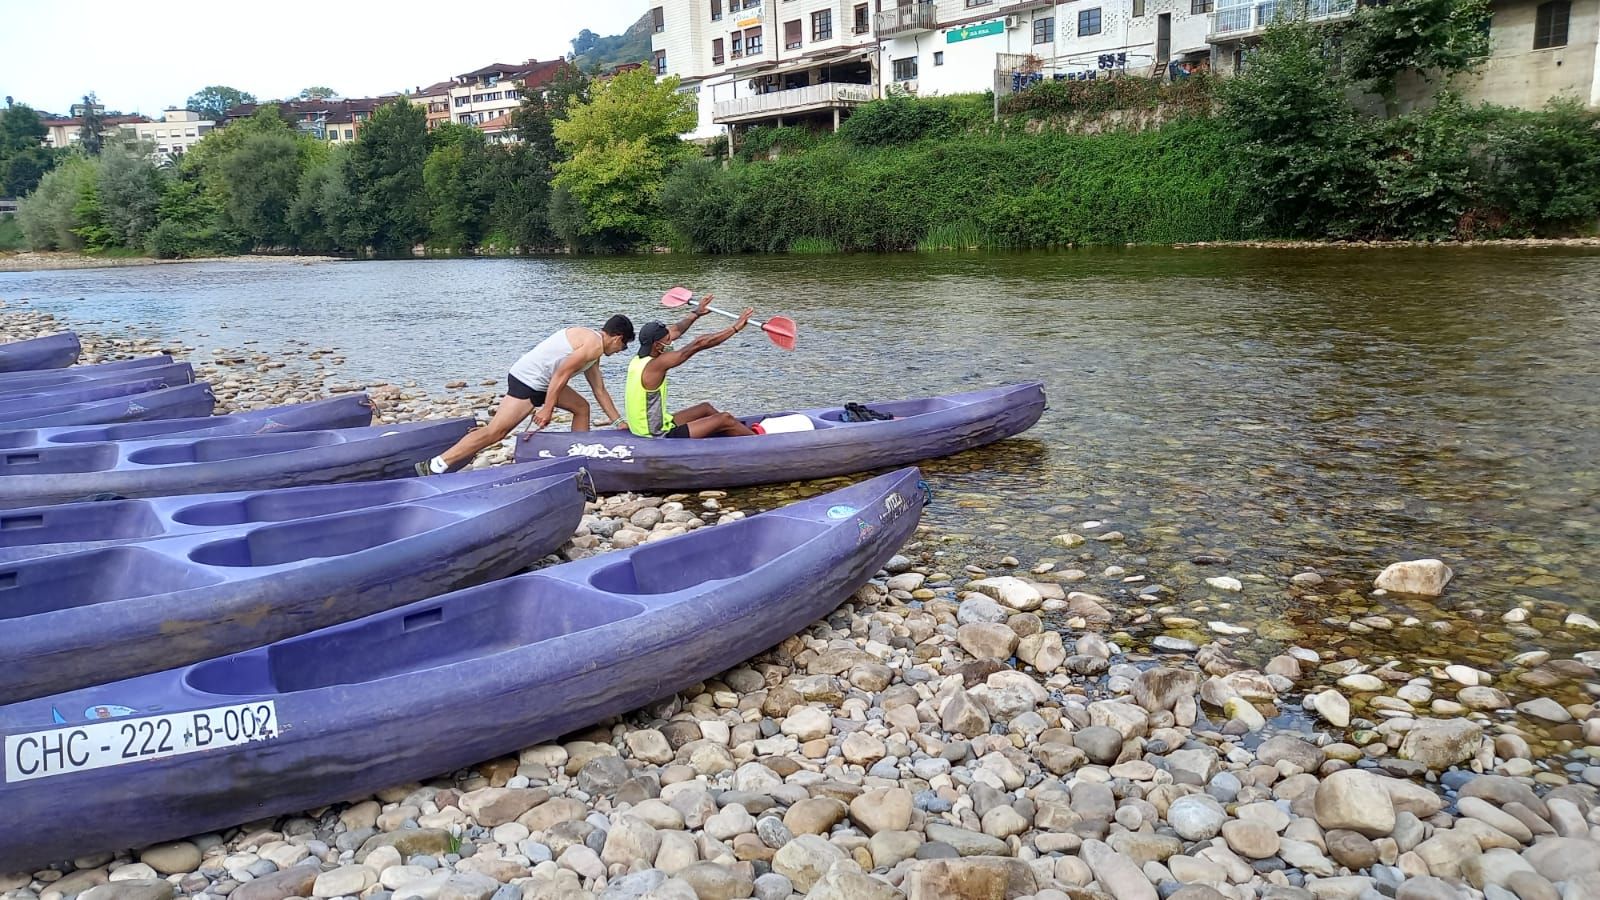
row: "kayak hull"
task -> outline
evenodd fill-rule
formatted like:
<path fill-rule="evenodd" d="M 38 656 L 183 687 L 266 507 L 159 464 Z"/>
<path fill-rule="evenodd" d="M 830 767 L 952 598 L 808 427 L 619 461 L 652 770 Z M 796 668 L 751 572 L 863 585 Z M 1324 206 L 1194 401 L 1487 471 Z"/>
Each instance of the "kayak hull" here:
<path fill-rule="evenodd" d="M 0 429 L 22 429 L 121 423 L 206 416 L 214 410 L 215 400 L 213 389 L 208 383 L 200 382 L 60 406 L 45 407 L 28 414 L 0 421 Z"/>
<path fill-rule="evenodd" d="M 365 394 L 348 394 L 334 398 L 218 416 L 197 414 L 185 417 L 117 423 L 88 423 L 81 425 L 25 428 L 0 432 L 0 450 L 67 444 L 160 438 L 166 436 L 220 436 L 363 427 L 370 425 L 373 408 L 370 399 Z"/>
<path fill-rule="evenodd" d="M 0 564 L 0 581 L 8 585 L 0 615 L 8 625 L 0 630 L 0 703 L 26 699 L 66 688 L 84 687 L 240 651 L 513 573 L 555 550 L 570 537 L 582 518 L 585 500 L 576 473 L 487 485 L 399 502 L 382 503 L 306 518 L 252 522 L 247 501 L 233 501 L 244 522 L 139 542 L 122 543 Z"/>
<path fill-rule="evenodd" d="M 826 615 L 874 576 L 916 528 L 924 498 L 912 468 L 748 519 L 479 586 L 245 653 L 110 685 L 0 707 L 0 732 L 9 750 L 0 802 L 30 828 L 0 835 L 0 868 L 22 870 L 53 860 L 213 830 L 335 802 L 513 752 L 673 693 L 753 656 Z M 213 750 L 196 750 L 174 737 L 174 755 L 75 771 L 41 771 L 40 749 L 70 741 L 80 752 L 91 729 L 190 726 L 173 734 L 197 734 L 196 717 L 204 714 L 206 735 L 227 707 L 258 736 Z M 129 717 L 93 725 L 102 711 Z"/>
<path fill-rule="evenodd" d="M 680 490 L 733 487 L 836 476 L 887 468 L 945 456 L 1014 436 L 1035 425 L 1046 408 L 1042 384 L 1030 383 L 941 397 L 871 403 L 870 407 L 899 417 L 892 421 L 849 423 L 841 421 L 842 408 L 788 411 L 747 418 L 748 423 L 781 415 L 803 415 L 810 419 L 815 430 L 748 437 L 693 439 L 641 439 L 622 429 L 585 432 L 539 432 L 520 435 L 515 448 L 518 462 L 574 456 L 584 457 L 601 492 Z"/>
<path fill-rule="evenodd" d="M 101 364 L 75 366 L 59 369 L 12 372 L 0 372 L 0 390 L 10 391 L 31 387 L 41 387 L 86 382 L 124 375 L 130 375 L 139 370 L 146 370 L 173 364 L 174 360 L 168 353 Z"/>
<path fill-rule="evenodd" d="M 81 343 L 75 332 L 65 332 L 57 334 L 26 340 L 0 344 L 0 372 L 10 372 L 64 368 L 76 362 L 81 352 Z"/>
<path fill-rule="evenodd" d="M 462 418 L 385 426 L 248 435 L 176 437 L 42 447 L 25 454 L 0 454 L 0 509 L 70 502 L 107 494 L 122 497 L 149 497 L 380 479 L 411 475 L 414 464 L 447 450 L 476 424 L 472 418 Z"/>
<path fill-rule="evenodd" d="M 29 418 L 82 404 L 126 397 L 194 383 L 192 367 L 184 363 L 147 370 L 138 370 L 131 376 L 119 376 L 99 381 L 19 392 L 0 394 L 0 423 Z"/>

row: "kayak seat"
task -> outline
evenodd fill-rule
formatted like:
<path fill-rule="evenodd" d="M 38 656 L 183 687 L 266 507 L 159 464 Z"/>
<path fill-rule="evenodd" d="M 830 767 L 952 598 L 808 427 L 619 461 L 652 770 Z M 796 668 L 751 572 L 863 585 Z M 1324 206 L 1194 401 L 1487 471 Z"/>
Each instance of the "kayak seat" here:
<path fill-rule="evenodd" d="M 129 539 L 160 535 L 164 529 L 160 518 L 145 500 L 120 500 L 93 504 L 73 504 L 0 512 L 0 547 L 11 548 L 53 543 Z"/>
<path fill-rule="evenodd" d="M 263 522 L 274 522 L 340 513 L 437 495 L 433 486 L 417 479 L 396 480 L 353 484 L 338 484 L 300 490 L 288 495 L 278 492 L 269 492 L 237 499 L 196 504 L 178 509 L 171 516 L 179 524 L 199 526 L 224 526 Z"/>
<path fill-rule="evenodd" d="M 186 432 L 204 424 L 204 420 L 215 417 L 200 417 L 127 423 L 106 427 L 89 427 L 51 436 L 50 443 L 69 444 L 141 439 L 153 439 L 168 434 Z"/>
<path fill-rule="evenodd" d="M 13 449 L 23 447 L 31 447 L 38 443 L 38 434 L 32 430 L 10 430 L 8 431 L 0 431 L 0 450 Z"/>
<path fill-rule="evenodd" d="M 459 520 L 460 516 L 420 506 L 401 505 L 371 509 L 312 520 L 286 522 L 254 529 L 243 536 L 205 544 L 189 552 L 189 559 L 203 565 L 226 567 L 263 567 L 278 566 L 310 559 L 327 558 L 357 553 L 420 534 Z"/>
<path fill-rule="evenodd" d="M 90 472 L 108 470 L 116 464 L 119 451 L 115 444 L 99 444 L 73 447 L 21 448 L 10 451 L 0 452 L 0 477 L 7 475 L 40 475 Z"/>
<path fill-rule="evenodd" d="M 589 578 L 590 585 L 604 592 L 628 595 L 651 595 L 677 592 L 711 581 L 733 578 L 748 573 L 829 530 L 826 524 L 763 514 L 720 526 L 714 529 L 701 529 L 671 540 L 641 545 L 620 561 L 596 570 Z"/>
<path fill-rule="evenodd" d="M 936 397 L 900 401 L 874 402 L 869 405 L 872 410 L 884 413 L 898 418 L 902 418 L 956 408 L 961 404 L 945 398 Z M 870 423 L 849 423 L 844 420 L 844 409 L 823 412 L 820 417 L 828 421 L 845 424 L 872 424 Z"/>
<path fill-rule="evenodd" d="M 223 580 L 219 575 L 142 547 L 116 547 L 31 560 L 0 568 L 0 619 L 15 619 L 57 610 L 92 606 L 97 604 L 209 586 Z"/>
<path fill-rule="evenodd" d="M 330 445 L 340 442 L 340 437 L 328 432 L 305 432 L 231 437 L 220 437 L 174 443 L 140 449 L 128 455 L 128 462 L 141 465 L 167 465 L 230 460 Z"/>
<path fill-rule="evenodd" d="M 639 603 L 581 590 L 559 580 L 532 575 L 496 582 L 451 596 L 449 603 L 422 602 L 251 651 L 198 664 L 189 670 L 185 680 L 191 688 L 216 694 L 249 695 L 310 690 L 340 684 L 357 684 L 436 668 L 566 636 L 632 618 L 645 610 Z"/>

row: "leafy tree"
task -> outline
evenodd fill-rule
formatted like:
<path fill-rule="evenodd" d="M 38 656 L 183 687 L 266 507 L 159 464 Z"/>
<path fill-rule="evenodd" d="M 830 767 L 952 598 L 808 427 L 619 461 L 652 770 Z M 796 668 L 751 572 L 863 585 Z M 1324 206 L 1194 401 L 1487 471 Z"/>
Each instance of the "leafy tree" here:
<path fill-rule="evenodd" d="M 299 93 L 298 97 L 302 100 L 326 100 L 340 97 L 339 93 L 331 88 L 324 86 L 312 86 L 303 89 Z"/>
<path fill-rule="evenodd" d="M 58 154 L 42 144 L 48 130 L 36 112 L 26 104 L 13 104 L 0 111 L 0 196 L 21 197 L 33 190 L 45 173 L 55 166 Z"/>
<path fill-rule="evenodd" d="M 543 163 L 547 173 L 553 173 L 554 165 L 560 158 L 554 135 L 554 122 L 566 118 L 569 109 L 576 103 L 587 102 L 590 80 L 574 65 L 564 65 L 543 89 L 524 89 L 522 103 L 511 115 L 511 121 L 523 144 L 531 150 L 537 160 Z"/>
<path fill-rule="evenodd" d="M 0 112 L 0 157 L 9 156 L 15 153 L 40 146 L 49 132 L 36 111 L 26 104 L 13 104 Z"/>
<path fill-rule="evenodd" d="M 91 156 L 98 155 L 102 150 L 104 141 L 103 128 L 104 130 L 103 117 L 95 94 L 91 92 L 83 97 L 84 112 L 82 118 L 82 124 L 79 131 L 79 144 L 83 151 Z"/>
<path fill-rule="evenodd" d="M 81 250 L 85 242 L 78 231 L 84 223 L 78 216 L 80 199 L 94 188 L 95 164 L 86 157 L 74 155 L 61 165 L 45 175 L 34 192 L 20 202 L 17 217 L 29 247 L 35 250 Z"/>
<path fill-rule="evenodd" d="M 600 39 L 599 35 L 588 28 L 581 30 L 578 36 L 571 41 L 573 55 L 580 55 L 594 48 Z"/>
<path fill-rule="evenodd" d="M 520 143 L 489 148 L 484 179 L 493 188 L 484 243 L 506 249 L 544 249 L 557 246 L 550 226 L 549 207 L 551 196 L 549 164 Z"/>
<path fill-rule="evenodd" d="M 486 145 L 482 133 L 472 127 L 455 123 L 444 123 L 430 135 L 434 145 L 424 164 L 423 177 L 428 203 L 428 228 L 431 244 L 448 249 L 470 249 L 480 242 L 495 187 L 485 180 Z"/>
<path fill-rule="evenodd" d="M 290 220 L 300 248 L 326 252 L 332 251 L 355 252 L 363 250 L 371 243 L 372 229 L 364 214 L 361 199 L 351 186 L 353 179 L 350 147 L 345 146 L 335 147 L 328 157 L 307 171 L 290 212 Z"/>
<path fill-rule="evenodd" d="M 622 74 L 598 86 L 587 101 L 573 104 L 566 118 L 554 122 L 556 144 L 569 158 L 558 163 L 555 184 L 566 191 L 582 212 L 576 231 L 611 247 L 627 246 L 651 236 L 656 229 L 659 193 L 667 173 L 681 160 L 698 153 L 677 136 L 696 125 L 695 99 L 679 92 L 676 76 L 659 80 L 647 69 L 639 69 Z"/>
<path fill-rule="evenodd" d="M 259 133 L 247 136 L 241 146 L 221 160 L 221 172 L 227 187 L 226 209 L 230 222 L 256 245 L 285 246 L 293 242 L 289 225 L 289 210 L 299 189 L 301 170 L 298 145 L 292 136 L 280 133 Z"/>
<path fill-rule="evenodd" d="M 110 240 L 120 247 L 143 247 L 149 232 L 157 225 L 158 209 L 165 193 L 165 176 L 151 160 L 148 147 L 132 149 L 110 148 L 101 155 L 98 166 L 97 187 L 101 219 Z"/>
<path fill-rule="evenodd" d="M 203 88 L 189 97 L 186 104 L 188 108 L 202 114 L 204 118 L 219 122 L 224 120 L 228 109 L 244 104 L 257 102 L 257 98 L 252 94 L 225 85 L 211 85 Z"/>
<path fill-rule="evenodd" d="M 423 106 L 401 99 L 379 107 L 367 122 L 353 148 L 351 156 L 352 187 L 358 192 L 372 230 L 372 245 L 381 255 L 408 253 L 427 236 L 427 205 L 423 179 L 423 168 L 430 149 Z"/>
<path fill-rule="evenodd" d="M 1387 4 L 1360 7 L 1345 40 L 1345 63 L 1350 77 L 1386 97 L 1392 109 L 1396 79 L 1405 71 L 1446 76 L 1473 69 L 1489 54 L 1488 26 L 1491 14 L 1489 0 L 1394 0 Z"/>

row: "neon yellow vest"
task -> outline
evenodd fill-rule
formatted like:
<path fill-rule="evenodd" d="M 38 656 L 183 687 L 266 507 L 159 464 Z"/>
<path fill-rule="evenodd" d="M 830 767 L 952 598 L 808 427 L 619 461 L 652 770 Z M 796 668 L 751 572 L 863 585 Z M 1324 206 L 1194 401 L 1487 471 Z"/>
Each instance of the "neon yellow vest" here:
<path fill-rule="evenodd" d="M 667 379 L 665 374 L 658 389 L 652 391 L 645 388 L 642 381 L 644 370 L 652 358 L 636 356 L 629 365 L 625 387 L 625 413 L 630 430 L 634 435 L 642 437 L 653 437 L 661 435 L 673 428 L 675 424 L 667 408 Z"/>

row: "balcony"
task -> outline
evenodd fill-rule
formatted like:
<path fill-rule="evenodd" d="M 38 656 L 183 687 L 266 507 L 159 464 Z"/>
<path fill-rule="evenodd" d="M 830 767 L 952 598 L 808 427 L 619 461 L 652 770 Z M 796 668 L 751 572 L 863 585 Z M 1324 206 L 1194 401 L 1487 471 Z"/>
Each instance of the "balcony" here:
<path fill-rule="evenodd" d="M 1257 35 L 1273 22 L 1285 19 L 1302 19 L 1313 22 L 1338 19 L 1350 16 L 1356 8 L 1356 0 L 1264 0 L 1257 2 L 1218 8 L 1213 12 L 1208 43 L 1221 39 L 1238 39 Z"/>
<path fill-rule="evenodd" d="M 714 106 L 713 121 L 719 124 L 743 124 L 764 119 L 849 107 L 869 102 L 872 98 L 872 86 L 867 84 L 839 83 L 824 83 L 805 87 L 760 94 L 719 102 Z"/>
<path fill-rule="evenodd" d="M 931 31 L 937 27 L 937 14 L 935 2 L 918 2 L 875 14 L 875 30 L 879 37 L 887 37 L 919 31 Z"/>

